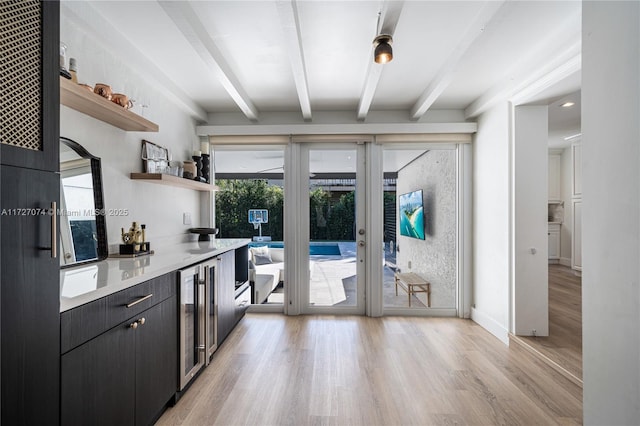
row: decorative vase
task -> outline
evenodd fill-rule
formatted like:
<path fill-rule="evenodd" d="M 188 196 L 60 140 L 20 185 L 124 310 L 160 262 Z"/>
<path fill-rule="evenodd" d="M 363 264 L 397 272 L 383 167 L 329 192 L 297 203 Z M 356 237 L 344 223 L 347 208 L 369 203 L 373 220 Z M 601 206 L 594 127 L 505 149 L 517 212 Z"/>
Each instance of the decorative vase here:
<path fill-rule="evenodd" d="M 201 158 L 202 166 L 202 177 L 206 183 L 210 183 L 210 158 L 209 154 L 202 154 Z"/>
<path fill-rule="evenodd" d="M 197 171 L 196 165 L 194 161 L 187 160 L 183 162 L 183 177 L 187 179 L 193 179 L 196 177 Z"/>

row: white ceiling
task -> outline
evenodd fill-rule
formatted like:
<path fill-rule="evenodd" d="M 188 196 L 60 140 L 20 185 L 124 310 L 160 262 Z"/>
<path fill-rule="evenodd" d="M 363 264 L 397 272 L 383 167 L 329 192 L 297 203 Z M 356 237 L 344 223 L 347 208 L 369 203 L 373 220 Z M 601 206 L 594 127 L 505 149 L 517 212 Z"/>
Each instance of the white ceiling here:
<path fill-rule="evenodd" d="M 461 116 L 472 120 L 495 102 L 529 90 L 546 76 L 579 59 L 581 42 L 581 1 L 444 1 L 410 0 L 403 1 L 267 0 L 161 1 L 103 1 L 83 2 L 63 0 L 62 14 L 71 22 L 93 15 L 103 19 L 84 22 L 84 28 L 94 37 L 132 60 L 134 66 L 153 66 L 156 73 L 160 72 L 177 99 L 187 99 L 196 120 L 203 122 L 222 117 L 234 117 L 235 122 L 262 123 L 276 112 L 293 114 L 312 123 L 324 114 L 340 112 L 354 121 L 371 121 L 373 116 L 402 116 L 408 121 L 423 121 L 436 110 L 456 110 L 464 112 Z M 393 33 L 394 60 L 386 65 L 373 64 L 372 53 L 379 12 L 381 32 Z M 567 75 L 567 79 L 541 98 L 538 89 L 536 103 L 550 103 L 580 89 L 579 69 Z M 566 120 L 550 118 L 550 125 L 566 124 Z M 550 133 L 576 131 L 550 128 Z"/>

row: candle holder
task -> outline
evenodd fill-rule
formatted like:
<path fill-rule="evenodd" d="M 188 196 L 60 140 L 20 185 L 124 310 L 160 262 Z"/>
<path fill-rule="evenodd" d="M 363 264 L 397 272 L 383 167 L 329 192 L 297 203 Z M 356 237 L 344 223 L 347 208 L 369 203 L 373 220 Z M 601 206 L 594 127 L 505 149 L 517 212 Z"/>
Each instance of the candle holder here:
<path fill-rule="evenodd" d="M 194 161 L 196 165 L 196 175 L 193 180 L 200 181 L 201 181 L 202 173 L 202 165 L 201 156 L 195 156 L 195 155 L 191 157 Z"/>
<path fill-rule="evenodd" d="M 209 154 L 202 154 L 201 156 L 202 168 L 202 177 L 206 183 L 210 183 L 210 158 Z"/>

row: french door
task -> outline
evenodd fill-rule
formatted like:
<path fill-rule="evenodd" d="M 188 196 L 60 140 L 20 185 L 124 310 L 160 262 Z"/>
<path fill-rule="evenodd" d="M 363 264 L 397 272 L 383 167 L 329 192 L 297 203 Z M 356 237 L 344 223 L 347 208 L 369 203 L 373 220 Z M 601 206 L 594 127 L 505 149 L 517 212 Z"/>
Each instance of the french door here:
<path fill-rule="evenodd" d="M 303 230 L 300 234 L 299 246 L 304 272 L 300 289 L 301 313 L 322 313 L 365 314 L 366 246 L 367 242 L 365 170 L 365 145 L 356 143 L 322 144 L 304 143 L 301 148 L 301 160 L 299 169 L 301 202 L 300 218 Z"/>

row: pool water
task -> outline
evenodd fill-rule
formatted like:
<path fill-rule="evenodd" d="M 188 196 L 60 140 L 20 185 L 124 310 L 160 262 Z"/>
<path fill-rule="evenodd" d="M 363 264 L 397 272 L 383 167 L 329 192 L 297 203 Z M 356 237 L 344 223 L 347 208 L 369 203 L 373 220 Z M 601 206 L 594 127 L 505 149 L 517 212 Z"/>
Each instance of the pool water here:
<path fill-rule="evenodd" d="M 334 242 L 311 242 L 309 249 L 310 250 L 309 255 L 341 255 L 339 244 Z M 271 248 L 284 248 L 284 242 L 251 242 L 248 247 L 254 247 L 267 246 Z"/>

